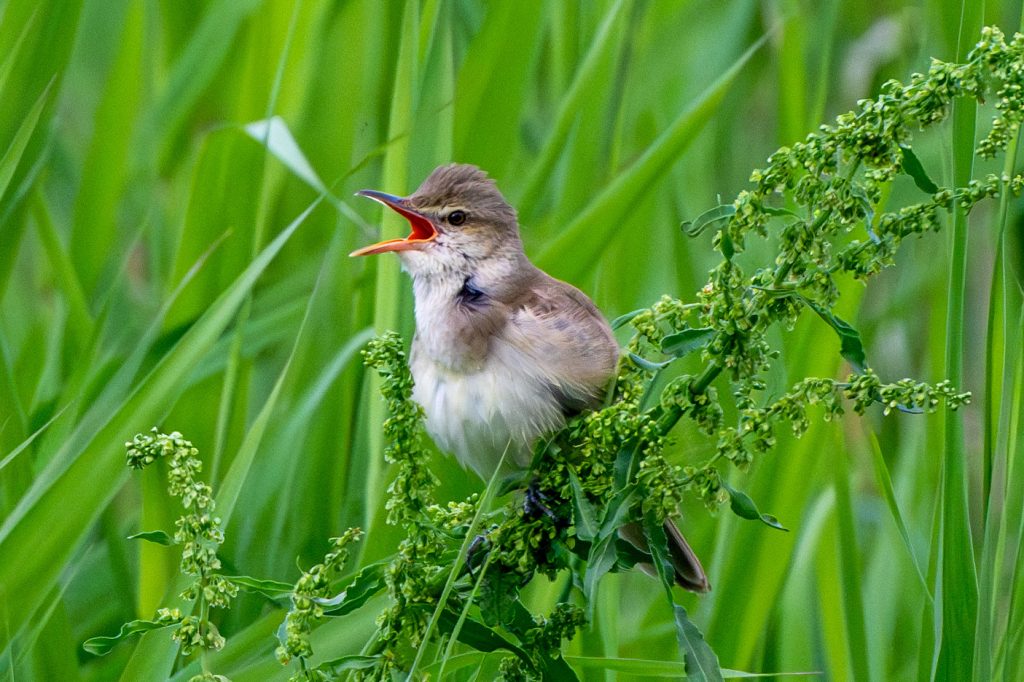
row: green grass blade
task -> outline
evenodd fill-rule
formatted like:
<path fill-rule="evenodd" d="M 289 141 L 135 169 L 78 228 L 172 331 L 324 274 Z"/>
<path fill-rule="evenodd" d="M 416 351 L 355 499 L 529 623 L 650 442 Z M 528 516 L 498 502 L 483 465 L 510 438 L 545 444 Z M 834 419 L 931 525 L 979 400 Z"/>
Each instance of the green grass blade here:
<path fill-rule="evenodd" d="M 1000 199 L 999 209 L 995 218 L 997 237 L 995 260 L 990 287 L 986 340 L 983 465 L 982 475 L 983 541 L 979 564 L 979 606 L 975 644 L 974 679 L 996 678 L 996 653 L 1005 641 L 1000 632 L 1005 591 L 1001 589 L 1000 580 L 1008 546 L 1018 545 L 1022 538 L 1013 531 L 1013 514 L 1006 511 L 1018 508 L 1014 489 L 1007 485 L 1012 463 L 1010 422 L 1021 407 L 1012 393 L 1017 355 L 1014 350 L 1019 345 L 1018 322 L 1012 316 L 1020 307 L 1020 293 L 1009 279 L 1007 270 L 1012 266 L 1006 255 L 1010 193 L 1005 193 Z M 1016 166 L 1019 137 L 1019 129 L 1011 138 L 1003 170 L 1011 176 Z"/>
<path fill-rule="evenodd" d="M 1024 653 L 1019 645 L 1024 626 L 1024 610 L 1021 603 L 1024 598 L 1024 541 L 1024 515 L 1014 519 L 1007 513 L 1007 542 L 1012 544 L 1011 570 L 1008 582 L 1009 606 L 1005 624 L 1001 631 L 994 665 L 995 671 L 1001 672 L 1001 679 L 1009 681 L 1018 676 L 1024 667 Z M 1006 479 L 1007 503 L 1011 509 L 1020 509 L 1024 501 L 1024 486 L 1021 478 L 1024 474 L 1024 441 L 1020 437 L 1022 406 L 1024 402 L 1024 346 L 1018 345 L 1014 365 L 1011 396 L 1009 402 L 1011 409 L 1006 449 L 1008 462 Z M 1024 307 L 1018 315 L 1018 339 L 1024 332 Z"/>
<path fill-rule="evenodd" d="M 38 14 L 38 10 L 33 10 L 32 13 L 24 23 L 20 32 L 14 43 L 7 51 L 2 63 L 0 63 L 0 93 L 3 93 L 18 57 L 27 37 L 33 28 Z M 0 10 L 0 16 L 1 18 L 4 10 Z"/>
<path fill-rule="evenodd" d="M 945 416 L 943 468 L 942 472 L 941 589 L 936 589 L 936 595 L 941 595 L 941 634 L 937 673 L 938 679 L 967 680 L 972 677 L 974 648 L 964 644 L 973 641 L 977 624 L 978 584 L 969 511 L 968 480 L 962 414 L 955 412 Z M 955 386 L 964 386 L 965 320 L 968 225 L 966 212 L 958 206 L 953 211 L 952 239 L 953 247 L 948 289 L 946 336 L 945 375 Z M 963 187 L 973 175 L 977 105 L 974 100 L 954 101 L 952 118 L 953 182 Z M 981 28 L 983 4 L 964 0 L 961 12 L 957 59 L 964 60 Z"/>
<path fill-rule="evenodd" d="M 59 236 L 47 201 L 41 192 L 37 192 L 33 206 L 37 232 L 69 309 L 68 316 L 68 329 L 71 336 L 70 346 L 76 353 L 83 350 L 88 340 L 94 332 L 94 321 L 88 306 L 84 291 L 72 261 Z"/>
<path fill-rule="evenodd" d="M 123 29 L 113 37 L 119 49 L 109 73 L 101 102 L 95 116 L 95 131 L 84 162 L 89 171 L 83 175 L 74 206 L 70 242 L 75 246 L 70 255 L 86 292 L 94 292 L 101 274 L 117 251 L 113 248 L 118 236 L 118 220 L 122 197 L 132 178 L 122 171 L 130 157 L 133 131 L 145 90 L 138 85 L 143 79 L 145 65 L 147 6 L 143 3 L 131 3 L 127 6 Z"/>
<path fill-rule="evenodd" d="M 224 329 L 260 275 L 318 204 L 318 199 L 272 242 L 210 307 L 208 311 L 176 345 L 95 437 L 82 445 L 82 452 L 62 471 L 43 471 L 13 513 L 0 525 L 0 553 L 6 556 L 21 556 L 22 561 L 0 563 L 0 582 L 7 590 L 3 619 L 17 626 L 29 619 L 59 575 L 60 568 L 78 545 L 91 525 L 119 488 L 128 473 L 115 446 L 137 431 L 158 420 L 181 389 L 190 369 L 209 348 Z M 52 518 L 75 519 L 55 526 Z M 74 513 L 69 513 L 69 505 L 74 505 Z"/>
<path fill-rule="evenodd" d="M 53 77 L 49 82 L 21 123 L 0 160 L 0 201 L 4 200 L 7 189 L 12 179 L 39 121 L 41 113 L 49 101 L 56 77 Z"/>
<path fill-rule="evenodd" d="M 566 142 L 574 122 L 588 100 L 597 100 L 601 90 L 607 87 L 607 72 L 599 69 L 605 56 L 612 50 L 613 42 L 621 36 L 623 19 L 628 16 L 629 3 L 625 0 L 616 0 L 609 8 L 596 35 L 567 92 L 560 102 L 553 127 L 535 161 L 522 193 L 517 203 L 524 220 L 529 221 L 530 211 L 538 205 L 547 188 L 553 168 L 564 150 Z"/>
<path fill-rule="evenodd" d="M 66 412 L 69 406 L 66 406 L 62 408 L 44 424 L 16 447 L 4 456 L 0 461 L 0 473 L 6 467 L 31 445 L 36 439 L 40 435 L 44 432 Z"/>
<path fill-rule="evenodd" d="M 606 658 L 579 656 L 567 656 L 566 660 L 575 668 L 586 671 L 608 670 L 648 678 L 665 678 L 678 679 L 685 676 L 684 663 L 651 659 L 638 659 L 610 657 Z M 721 669 L 722 677 L 726 679 L 741 679 L 774 678 L 796 676 L 819 676 L 818 672 L 753 673 L 727 669 Z"/>
<path fill-rule="evenodd" d="M 767 40 L 766 35 L 757 41 L 684 112 L 658 137 L 636 162 L 614 179 L 538 256 L 537 263 L 542 269 L 557 271 L 562 277 L 572 280 L 580 277 L 607 245 L 622 219 L 659 174 L 678 158 L 717 110 L 734 80 L 748 61 Z M 574 254 L 570 260 L 565 257 L 568 253 Z"/>
<path fill-rule="evenodd" d="M 515 127 L 528 97 L 530 78 L 545 26 L 542 20 L 545 2 L 522 3 L 492 3 L 487 5 L 485 20 L 468 48 L 472 58 L 464 61 L 459 69 L 455 90 L 456 94 L 453 148 L 455 159 L 480 165 L 495 177 L 504 177 L 516 153 L 515 137 L 509 134 Z"/>
<path fill-rule="evenodd" d="M 855 514 L 850 488 L 850 472 L 846 453 L 836 446 L 833 458 L 834 484 L 835 488 L 838 550 L 840 559 L 839 566 L 842 589 L 842 603 L 846 629 L 846 636 L 854 678 L 868 682 L 872 679 L 871 670 L 872 652 L 868 646 L 865 621 L 864 600 L 862 592 L 863 580 L 862 564 L 857 543 Z"/>
<path fill-rule="evenodd" d="M 167 77 L 165 86 L 143 117 L 136 140 L 134 162 L 144 168 L 151 165 L 162 166 L 169 156 L 176 136 L 188 111 L 202 95 L 234 44 L 232 39 L 242 22 L 263 0 L 221 0 L 208 7 Z"/>
<path fill-rule="evenodd" d="M 907 526 L 901 513 L 887 465 L 876 435 L 869 430 L 868 434 L 871 446 L 876 484 L 881 491 L 909 558 L 913 565 L 928 602 L 934 603 L 933 596 L 916 556 Z"/>
<path fill-rule="evenodd" d="M 401 37 L 402 41 L 397 60 L 389 121 L 389 136 L 393 139 L 411 130 L 420 72 L 417 61 L 419 26 L 417 3 L 413 0 L 407 0 L 403 14 Z M 379 426 L 384 420 L 384 404 L 373 398 L 368 407 L 369 443 L 365 474 L 365 494 L 363 528 L 370 534 L 381 497 L 380 481 L 383 473 L 383 454 L 384 446 Z M 399 328 L 399 307 L 403 297 L 397 258 L 377 258 L 374 294 L 374 328 L 378 333 Z M 385 156 L 382 183 L 387 190 L 398 193 L 406 192 L 409 184 L 408 171 L 410 141 L 406 136 L 390 146 Z M 403 236 L 405 226 L 402 218 L 390 211 L 384 211 L 381 237 L 385 239 Z M 375 396 L 379 385 L 379 378 L 371 377 L 369 382 L 371 394 Z"/>
<path fill-rule="evenodd" d="M 139 371 L 144 365 L 152 347 L 159 335 L 166 316 L 180 295 L 206 265 L 209 257 L 227 237 L 226 233 L 216 239 L 184 275 L 163 303 L 150 323 L 137 339 L 131 353 L 124 357 L 115 373 L 107 379 L 103 388 L 83 410 L 78 419 L 74 433 L 67 437 L 69 442 L 78 442 L 84 438 L 91 439 L 108 420 L 110 413 L 120 409 L 125 399 L 131 392 Z M 71 456 L 72 448 L 62 447 L 52 458 L 59 461 L 63 456 Z M 83 399 L 81 392 L 71 391 L 67 397 L 69 401 Z"/>

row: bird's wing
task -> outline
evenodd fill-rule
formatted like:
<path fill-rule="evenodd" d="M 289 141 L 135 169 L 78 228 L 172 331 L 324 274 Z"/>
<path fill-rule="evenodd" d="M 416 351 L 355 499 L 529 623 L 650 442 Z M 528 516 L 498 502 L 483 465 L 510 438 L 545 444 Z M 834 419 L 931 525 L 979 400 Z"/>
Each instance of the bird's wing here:
<path fill-rule="evenodd" d="M 604 390 L 615 371 L 619 353 L 618 345 L 607 322 L 587 296 L 571 285 L 543 275 L 542 279 L 517 300 L 509 302 L 510 310 L 509 323 L 505 330 L 504 339 L 529 360 L 565 413 L 574 413 L 598 403 L 604 394 Z"/>

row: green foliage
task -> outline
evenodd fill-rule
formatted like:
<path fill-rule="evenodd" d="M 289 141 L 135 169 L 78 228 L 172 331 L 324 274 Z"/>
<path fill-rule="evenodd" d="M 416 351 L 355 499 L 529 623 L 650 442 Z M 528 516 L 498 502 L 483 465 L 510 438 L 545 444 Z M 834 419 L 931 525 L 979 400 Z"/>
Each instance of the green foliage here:
<path fill-rule="evenodd" d="M 1024 56 L 991 28 L 964 66 L 934 62 L 927 76 L 915 75 L 908 86 L 889 81 L 882 95 L 797 144 L 771 155 L 768 166 L 753 173 L 754 190 L 741 192 L 731 209 L 699 222 L 725 219 L 713 242 L 724 257 L 701 292 L 699 309 L 668 297 L 628 319 L 636 332 L 628 347 L 633 362 L 623 363 L 610 404 L 573 422 L 562 432 L 539 446 L 531 471 L 536 488 L 551 493 L 558 506 L 538 515 L 509 504 L 504 522 L 497 522 L 486 534 L 488 572 L 478 604 L 485 624 L 514 632 L 527 655 L 505 661 L 501 671 L 507 680 L 545 672 L 537 653 L 529 653 L 536 638 L 525 626 L 517 591 L 538 573 L 553 577 L 568 566 L 573 551 L 586 560 L 583 595 L 590 602 L 598 579 L 618 565 L 630 566 L 630 558 L 615 549 L 614 535 L 624 524 L 643 522 L 653 559 L 672 603 L 670 571 L 662 570 L 665 539 L 659 525 L 677 512 L 683 490 L 693 490 L 712 508 L 728 500 L 739 516 L 780 527 L 775 517 L 759 512 L 750 497 L 725 483 L 716 464 L 723 459 L 743 470 L 776 446 L 775 426 L 786 421 L 796 438 L 808 431 L 808 407 L 822 405 L 826 421 L 844 413 L 843 398 L 861 415 L 874 403 L 882 403 L 884 415 L 893 410 L 934 412 L 942 399 L 954 410 L 970 401 L 970 394 L 957 392 L 947 380 L 933 386 L 907 379 L 885 384 L 867 364 L 859 333 L 833 312 L 840 293 L 836 278 L 844 273 L 863 280 L 891 263 L 904 237 L 937 229 L 939 209 L 964 209 L 1003 191 L 1019 192 L 1024 178 L 994 177 L 934 193 L 927 201 L 891 212 L 877 212 L 884 187 L 908 167 L 920 188 L 925 171 L 907 146 L 911 130 L 942 121 L 955 97 L 983 98 L 986 83 L 1008 78 L 1005 54 L 1021 69 Z M 366 358 L 384 377 L 383 392 L 393 416 L 385 424 L 391 459 L 402 463 L 388 503 L 389 522 L 403 521 L 409 534 L 402 546 L 413 546 L 389 586 L 395 605 L 383 620 L 384 673 L 401 658 L 402 647 L 423 647 L 424 616 L 417 618 L 415 605 L 430 605 L 429 577 L 443 574 L 439 536 L 430 532 L 440 524 L 425 513 L 436 479 L 424 469 L 419 430 L 420 412 L 411 399 L 411 383 L 397 339 L 391 334 L 373 345 Z M 763 403 L 764 376 L 778 355 L 767 338 L 775 322 L 791 330 L 805 308 L 810 308 L 840 335 L 842 355 L 859 371 L 843 382 L 827 378 L 805 377 L 779 398 Z M 691 418 L 698 430 L 718 440 L 713 456 L 700 467 L 671 466 L 662 456 L 671 429 L 681 417 Z M 681 607 L 675 606 L 680 639 L 683 649 L 692 678 L 720 679 L 717 662 Z M 666 385 L 653 407 L 644 404 L 652 389 L 651 375 L 668 365 L 644 360 L 652 351 L 680 357 L 701 348 L 706 365 L 700 375 L 680 375 Z M 767 237 L 771 222 L 781 220 L 779 251 L 773 265 L 746 276 L 738 260 L 751 237 Z M 725 370 L 739 418 L 729 426 L 713 380 Z M 979 146 L 979 153 L 990 154 L 1001 139 L 999 122 Z M 835 248 L 830 241 L 857 229 L 869 235 Z M 771 203 L 784 194 L 798 210 L 772 210 Z M 575 514 L 577 528 L 559 526 L 557 519 Z M 577 532 L 589 548 L 577 547 Z"/>
<path fill-rule="evenodd" d="M 409 288 L 394 260 L 352 261 L 343 254 L 378 238 L 378 209 L 348 200 L 361 187 L 408 193 L 434 166 L 454 160 L 482 164 L 519 210 L 527 253 L 550 273 L 581 287 L 620 328 L 642 314 L 659 329 L 631 348 L 623 387 L 602 411 L 552 442 L 545 476 L 570 499 L 547 494 L 570 528 L 523 514 L 521 499 L 490 501 L 510 487 L 495 482 L 477 498 L 480 483 L 420 437 L 420 473 L 439 481 L 415 506 L 442 526 L 416 530 L 445 548 L 415 610 L 419 650 L 400 645 L 394 667 L 457 682 L 517 673 L 623 681 L 681 677 L 685 659 L 714 651 L 724 670 L 820 671 L 830 679 L 1018 679 L 1024 677 L 1024 528 L 1022 280 L 1017 173 L 1020 2 L 935 0 L 875 4 L 798 0 L 674 3 L 607 0 L 502 5 L 475 0 L 155 3 L 96 0 L 26 3 L 0 1 L 0 572 L 0 679 L 174 679 L 219 673 L 237 682 L 283 681 L 303 670 L 298 658 L 283 667 L 274 654 L 301 568 L 322 565 L 326 541 L 356 527 L 366 531 L 309 621 L 307 673 L 371 677 L 383 659 L 376 620 L 415 567 L 391 568 L 412 519 L 389 525 L 385 508 L 401 465 L 385 463 L 383 380 L 354 360 L 376 329 L 412 336 Z M 224 533 L 218 572 L 240 589 L 230 608 L 207 610 L 226 646 L 184 658 L 169 631 L 195 612 L 172 538 L 181 501 L 167 495 L 167 461 L 131 476 L 113 445 L 150 424 L 174 424 L 200 448 Z M 634 518 L 657 541 L 656 519 L 681 503 L 684 531 L 707 568 L 714 590 L 703 598 L 675 591 L 672 609 L 657 581 L 628 567 L 647 558 L 618 541 L 615 525 Z M 582 610 L 588 622 L 548 660 L 525 644 L 562 602 Z M 751 169 L 784 144 L 783 192 L 749 183 Z M 834 157 L 838 173 L 811 172 L 832 134 L 868 155 Z M 767 236 L 742 228 L 734 195 L 764 195 L 755 211 Z M 944 100 L 946 120 L 920 128 L 900 112 L 926 110 Z M 972 400 L 954 412 L 923 413 L 968 391 Z M 800 258 L 776 286 L 780 249 Z M 746 377 L 761 383 L 743 404 L 733 393 Z M 741 307 L 763 305 L 777 318 L 743 319 Z M 639 428 L 639 450 L 616 447 L 618 437 Z M 696 297 L 712 270 L 725 286 Z M 853 106 L 854 112 L 823 131 L 818 124 Z M 741 363 L 708 371 L 741 348 Z M 1005 30 L 976 42 L 984 22 Z M 610 455 L 591 471 L 576 460 Z M 770 369 L 756 370 L 761 339 Z M 386 215 L 383 237 L 403 228 Z"/>
<path fill-rule="evenodd" d="M 279 661 L 285 666 L 293 658 L 299 659 L 301 671 L 290 679 L 297 681 L 328 679 L 325 673 L 319 670 L 310 671 L 306 670 L 306 660 L 313 654 L 309 639 L 309 634 L 317 621 L 324 618 L 324 605 L 333 605 L 330 598 L 332 581 L 344 566 L 349 554 L 347 546 L 363 534 L 357 529 L 351 529 L 342 536 L 331 539 L 332 551 L 327 554 L 322 562 L 305 571 L 296 583 L 291 593 L 291 608 L 284 619 L 282 641 L 276 652 Z"/>
<path fill-rule="evenodd" d="M 201 616 L 185 617 L 173 636 L 181 645 L 183 654 L 188 655 L 196 648 L 222 649 L 224 640 L 206 618 L 206 608 L 227 608 L 237 593 L 237 587 L 220 573 L 221 565 L 217 552 L 224 539 L 220 518 L 214 515 L 215 507 L 210 486 L 197 478 L 203 467 L 197 449 L 179 433 L 162 434 L 154 427 L 151 435 L 138 435 L 126 445 L 128 465 L 134 469 L 141 469 L 162 457 L 170 457 L 168 478 L 170 495 L 180 498 L 186 513 L 175 521 L 174 543 L 182 545 L 180 570 L 184 575 L 192 577 L 193 581 L 180 596 L 187 601 L 196 602 Z"/>
<path fill-rule="evenodd" d="M 182 546 L 179 571 L 193 580 L 179 596 L 193 606 L 193 614 L 184 614 L 178 609 L 161 608 L 150 627 L 139 626 L 147 621 L 135 621 L 123 626 L 118 636 L 95 638 L 86 642 L 85 648 L 93 653 L 107 653 L 110 644 L 129 635 L 174 624 L 173 639 L 179 643 L 182 655 L 188 656 L 198 649 L 220 650 L 226 642 L 209 616 L 209 608 L 227 609 L 238 591 L 238 586 L 220 572 L 222 565 L 217 553 L 224 540 L 221 518 L 214 515 L 216 507 L 210 486 L 198 478 L 203 468 L 195 447 L 179 433 L 163 434 L 154 426 L 149 434 L 139 434 L 125 444 L 128 467 L 140 470 L 163 458 L 168 458 L 168 494 L 179 498 L 186 513 L 177 519 L 172 543 Z M 193 682 L 216 679 L 204 670 L 204 675 L 194 677 Z M 137 536 L 152 536 L 152 531 Z"/>

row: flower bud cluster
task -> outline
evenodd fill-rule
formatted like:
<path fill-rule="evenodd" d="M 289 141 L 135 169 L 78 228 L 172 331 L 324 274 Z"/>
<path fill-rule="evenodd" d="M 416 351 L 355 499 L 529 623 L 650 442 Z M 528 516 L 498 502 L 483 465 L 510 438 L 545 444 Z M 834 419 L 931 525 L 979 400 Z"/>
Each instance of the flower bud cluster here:
<path fill-rule="evenodd" d="M 704 503 L 707 508 L 713 511 L 730 499 L 728 491 L 722 484 L 720 471 L 711 465 L 701 467 L 684 467 L 686 486 L 695 493 Z"/>
<path fill-rule="evenodd" d="M 513 656 L 507 656 L 500 661 L 499 668 L 499 673 L 498 682 L 535 682 L 538 678 L 520 658 Z"/>
<path fill-rule="evenodd" d="M 188 616 L 181 621 L 173 636 L 181 645 L 183 654 L 187 655 L 197 648 L 220 649 L 225 640 L 206 616 L 207 607 L 226 608 L 237 594 L 237 585 L 218 573 L 222 565 L 216 553 L 224 539 L 221 519 L 215 515 L 215 504 L 210 486 L 199 478 L 203 468 L 197 449 L 177 431 L 167 434 L 160 433 L 154 426 L 148 434 L 138 434 L 126 444 L 127 462 L 131 468 L 140 469 L 162 458 L 169 458 L 168 490 L 171 495 L 179 498 L 186 513 L 175 521 L 174 543 L 182 545 L 181 572 L 196 579 L 181 593 L 182 599 L 197 602 L 201 616 Z"/>
<path fill-rule="evenodd" d="M 370 341 L 363 353 L 365 364 L 377 371 L 382 380 L 380 391 L 390 415 L 383 424 L 384 439 L 387 444 L 384 454 L 386 461 L 398 464 L 397 476 L 388 489 L 387 520 L 390 524 L 404 524 L 419 518 L 432 502 L 432 492 L 439 482 L 427 465 L 427 455 L 423 443 L 423 410 L 412 398 L 413 380 L 406 363 L 406 357 L 399 334 L 388 332 Z"/>
<path fill-rule="evenodd" d="M 469 527 L 476 513 L 480 500 L 479 494 L 473 493 L 465 500 L 460 502 L 450 501 L 445 505 L 431 505 L 428 509 L 428 514 L 440 527 L 449 532 L 462 536 L 458 534 Z"/>
<path fill-rule="evenodd" d="M 958 392 L 948 380 L 932 385 L 906 378 L 893 383 L 882 383 L 878 377 L 872 370 L 868 369 L 864 373 L 850 376 L 847 383 L 840 386 L 846 397 L 854 403 L 854 410 L 859 414 L 863 414 L 872 403 L 882 403 L 884 414 L 888 415 L 894 410 L 935 412 L 942 401 L 953 411 L 971 402 L 970 392 Z"/>
<path fill-rule="evenodd" d="M 979 202 L 1008 193 L 1019 196 L 1024 188 L 1024 175 L 989 174 L 958 187 L 935 187 L 909 146 L 914 132 L 947 119 L 956 98 L 991 99 L 997 112 L 975 152 L 986 158 L 1004 151 L 1024 120 L 1024 36 L 1017 34 L 1008 40 L 998 29 L 989 27 L 962 65 L 933 60 L 925 74 L 914 74 L 907 84 L 889 80 L 876 98 L 858 101 L 857 108 L 769 157 L 766 166 L 751 173 L 752 188 L 739 193 L 712 241 L 723 257 L 700 292 L 698 325 L 716 332 L 702 351 L 708 366 L 702 377 L 679 376 L 665 389 L 660 403 L 666 414 L 692 418 L 700 430 L 718 438 L 714 462 L 723 458 L 742 468 L 775 445 L 774 424 L 785 420 L 799 437 L 808 427 L 807 406 L 823 404 L 826 419 L 842 414 L 841 397 L 851 400 L 856 412 L 863 412 L 870 404 L 881 403 L 886 414 L 894 410 L 934 410 L 942 400 L 953 410 L 969 401 L 969 394 L 957 392 L 946 382 L 933 386 L 907 380 L 884 384 L 868 369 L 843 385 L 824 379 L 807 379 L 770 405 L 759 405 L 756 395 L 764 390 L 763 376 L 777 353 L 768 343 L 768 330 L 777 323 L 789 329 L 809 305 L 826 315 L 839 299 L 838 276 L 847 275 L 863 280 L 891 265 L 904 238 L 938 231 L 944 223 L 943 214 L 956 210 L 969 213 Z M 703 408 L 696 396 L 712 390 L 711 380 L 724 371 L 729 378 L 739 414 L 736 426 L 724 427 L 721 415 Z M 927 195 L 923 201 L 882 211 L 887 186 L 900 174 L 908 174 Z M 774 233 L 778 249 L 774 264 L 746 274 L 743 254 L 751 238 L 768 238 Z M 704 468 L 690 470 L 683 479 L 707 501 L 727 499 Z M 655 336 L 651 315 L 638 317 L 638 334 Z"/>
<path fill-rule="evenodd" d="M 348 546 L 362 537 L 362 530 L 352 527 L 339 537 L 331 538 L 331 551 L 326 554 L 322 562 L 305 571 L 295 584 L 291 597 L 291 607 L 284 620 L 284 642 L 275 650 L 276 658 L 285 666 L 294 658 L 307 659 L 313 654 L 309 638 L 314 625 L 324 617 L 324 610 L 318 601 L 332 597 L 332 583 L 344 567 L 349 555 Z M 301 682 L 318 679 L 322 672 L 306 670 L 304 664 L 301 670 L 289 679 L 293 682 Z"/>
<path fill-rule="evenodd" d="M 215 674 L 208 671 L 205 671 L 190 678 L 189 677 L 189 682 L 230 682 L 229 678 L 223 675 Z"/>
<path fill-rule="evenodd" d="M 199 616 L 191 615 L 184 618 L 172 635 L 173 639 L 178 642 L 183 655 L 187 656 L 197 649 L 208 649 L 219 650 L 224 646 L 225 640 L 213 623 L 208 621 L 204 622 Z"/>
<path fill-rule="evenodd" d="M 399 334 L 388 332 L 371 341 L 363 353 L 365 365 L 376 370 L 381 379 L 380 391 L 390 415 L 383 425 L 386 447 L 384 455 L 387 461 L 397 464 L 396 477 L 389 487 L 386 505 L 388 523 L 402 526 L 406 533 L 395 557 L 385 570 L 385 583 L 393 604 L 378 616 L 378 641 L 389 655 L 382 656 L 377 667 L 357 673 L 357 678 L 380 679 L 387 677 L 403 663 L 395 654 L 421 645 L 431 609 L 438 599 L 442 586 L 438 580 L 451 569 L 441 560 L 447 538 L 442 530 L 452 517 L 447 510 L 434 503 L 433 492 L 439 482 L 428 465 L 428 454 L 423 444 L 423 410 L 412 398 L 413 382 Z M 462 516 L 469 512 L 461 508 Z"/>
<path fill-rule="evenodd" d="M 565 603 L 558 603 L 548 618 L 534 616 L 537 627 L 527 632 L 524 638 L 526 642 L 543 655 L 554 657 L 560 651 L 563 640 L 572 639 L 578 629 L 587 623 L 583 608 Z"/>
<path fill-rule="evenodd" d="M 640 463 L 635 480 L 645 493 L 642 497 L 641 512 L 645 517 L 652 513 L 660 524 L 670 517 L 675 516 L 682 501 L 684 472 L 682 466 L 670 464 L 660 453 L 646 456 Z"/>
<path fill-rule="evenodd" d="M 766 293 L 786 285 L 820 306 L 831 309 L 839 293 L 834 277 L 845 272 L 861 280 L 890 265 L 903 238 L 938 230 L 941 212 L 957 208 L 967 211 L 979 202 L 1005 191 L 1020 194 L 1024 178 L 991 175 L 971 181 L 967 186 L 935 190 L 927 201 L 886 212 L 878 211 L 884 186 L 906 169 L 912 131 L 945 120 L 955 97 L 980 99 L 995 88 L 997 112 L 990 131 L 976 149 L 982 157 L 1003 151 L 1024 116 L 1024 36 L 1016 35 L 1008 42 L 998 29 L 986 28 L 964 65 L 933 61 L 926 74 L 914 74 L 906 86 L 896 81 L 886 82 L 879 97 L 860 101 L 856 110 L 842 115 L 798 143 L 780 149 L 769 157 L 767 166 L 751 173 L 752 189 L 741 192 L 732 205 L 733 214 L 715 236 L 714 243 L 724 257 L 701 294 L 701 326 L 709 326 L 720 332 L 706 349 L 709 356 L 738 382 L 764 371 L 771 358 L 764 336 L 774 322 L 791 325 L 803 307 L 794 299 Z M 736 255 L 744 251 L 750 236 L 768 237 L 770 224 L 781 221 L 776 267 L 745 276 Z M 863 228 L 866 235 L 834 250 L 831 238 Z M 797 210 L 773 208 L 782 194 L 788 197 Z"/>

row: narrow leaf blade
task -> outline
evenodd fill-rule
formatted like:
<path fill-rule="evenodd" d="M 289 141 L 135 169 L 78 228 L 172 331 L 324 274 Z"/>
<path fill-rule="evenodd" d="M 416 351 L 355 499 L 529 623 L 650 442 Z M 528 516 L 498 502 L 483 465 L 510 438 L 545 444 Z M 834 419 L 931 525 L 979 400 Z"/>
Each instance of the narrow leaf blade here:
<path fill-rule="evenodd" d="M 916 186 L 924 192 L 930 194 L 934 194 L 940 189 L 928 175 L 923 166 L 920 160 L 912 149 L 908 146 L 904 145 L 900 145 L 902 156 L 902 170 L 913 179 Z"/>
<path fill-rule="evenodd" d="M 722 220 L 730 218 L 735 214 L 736 210 L 734 206 L 730 204 L 721 204 L 705 211 L 692 220 L 683 222 L 681 228 L 685 234 L 690 237 L 696 237 L 703 233 L 707 228 Z"/>
<path fill-rule="evenodd" d="M 170 546 L 176 544 L 169 534 L 161 530 L 154 531 L 146 531 L 127 536 L 127 540 L 141 540 L 165 546 Z"/>
<path fill-rule="evenodd" d="M 662 352 L 677 357 L 683 357 L 695 351 L 703 348 L 713 338 L 715 331 L 710 328 L 693 328 L 683 330 L 664 337 L 661 346 Z"/>
<path fill-rule="evenodd" d="M 175 624 L 171 622 L 162 622 L 151 620 L 133 620 L 123 625 L 117 635 L 111 636 L 102 636 L 90 638 L 83 643 L 83 648 L 88 652 L 97 656 L 102 656 L 106 654 L 121 641 L 131 636 L 153 630 L 165 628 Z"/>

